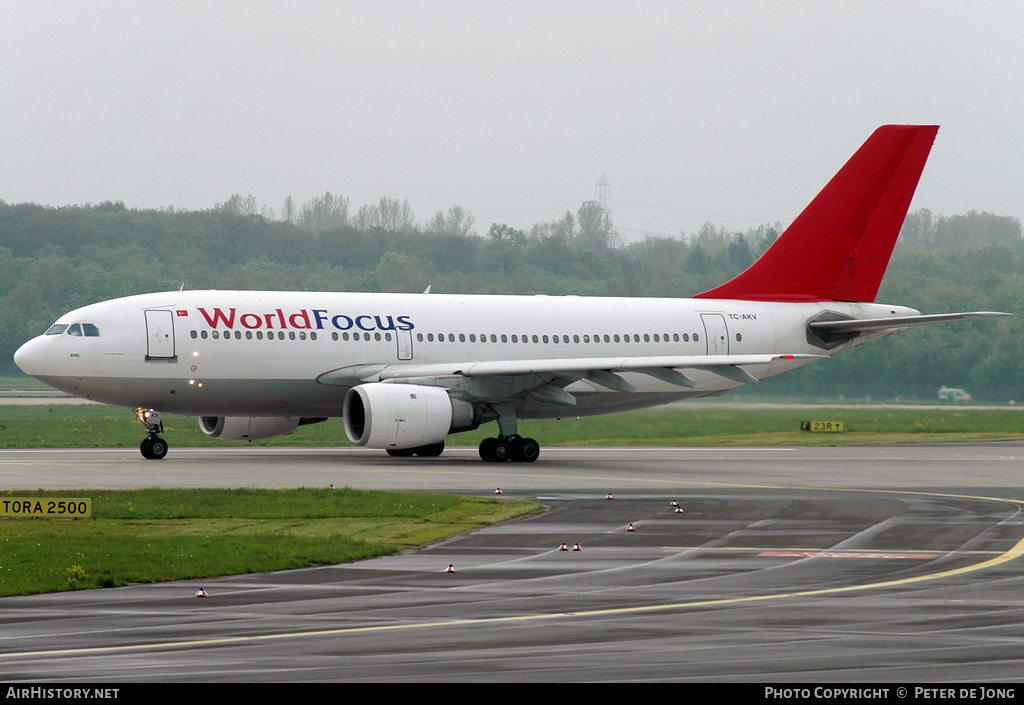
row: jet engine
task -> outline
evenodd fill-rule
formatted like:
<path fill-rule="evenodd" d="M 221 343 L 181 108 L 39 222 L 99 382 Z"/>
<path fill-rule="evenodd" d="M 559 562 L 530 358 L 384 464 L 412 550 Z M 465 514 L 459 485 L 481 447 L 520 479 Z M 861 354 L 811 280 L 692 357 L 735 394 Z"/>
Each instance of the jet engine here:
<path fill-rule="evenodd" d="M 442 442 L 449 433 L 475 429 L 480 423 L 471 404 L 465 401 L 451 398 L 446 390 L 441 388 L 408 384 L 382 383 L 368 383 L 351 388 L 347 393 L 343 405 L 343 414 L 346 433 L 350 441 L 357 446 L 395 450 L 416 448 Z"/>
<path fill-rule="evenodd" d="M 248 440 L 268 438 L 292 433 L 298 426 L 325 420 L 320 418 L 312 419 L 296 417 L 218 417 L 200 416 L 199 421 L 199 426 L 204 433 L 209 436 L 226 440 Z"/>

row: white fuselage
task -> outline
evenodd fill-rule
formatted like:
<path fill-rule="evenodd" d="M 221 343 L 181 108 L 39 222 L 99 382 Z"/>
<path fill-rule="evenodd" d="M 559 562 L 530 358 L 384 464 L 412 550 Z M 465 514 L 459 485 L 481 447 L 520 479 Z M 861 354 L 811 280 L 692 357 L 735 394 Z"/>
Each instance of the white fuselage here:
<path fill-rule="evenodd" d="M 779 303 L 699 299 L 675 299 L 223 291 L 212 290 L 145 294 L 87 306 L 63 315 L 51 331 L 26 343 L 16 354 L 16 362 L 28 374 L 69 393 L 110 404 L 194 415 L 257 416 L 340 416 L 346 390 L 387 366 L 590 358 L 772 354 L 824 354 L 896 332 L 892 330 L 863 334 L 826 352 L 808 342 L 806 322 L 827 310 L 859 319 L 917 315 L 913 309 L 878 304 L 833 302 Z M 564 386 L 578 401 L 571 415 L 585 415 L 655 405 L 676 399 L 720 393 L 742 383 L 699 369 L 688 374 L 696 384 L 688 389 L 633 371 L 621 375 L 636 391 L 614 391 L 586 377 Z M 515 403 L 520 418 L 566 415 L 564 405 L 523 398 Z M 758 379 L 796 368 L 812 358 L 802 358 L 745 368 Z"/>

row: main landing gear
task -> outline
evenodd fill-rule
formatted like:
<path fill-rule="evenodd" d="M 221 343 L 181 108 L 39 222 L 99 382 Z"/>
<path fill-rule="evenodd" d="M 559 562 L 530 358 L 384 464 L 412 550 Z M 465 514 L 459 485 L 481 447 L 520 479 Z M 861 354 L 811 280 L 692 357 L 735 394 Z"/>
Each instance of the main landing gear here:
<path fill-rule="evenodd" d="M 480 457 L 486 462 L 503 462 L 511 460 L 513 462 L 532 462 L 536 461 L 540 453 L 539 443 L 533 438 L 523 438 L 517 435 L 509 437 L 486 438 L 480 443 L 479 450 Z"/>
<path fill-rule="evenodd" d="M 536 440 L 519 436 L 517 432 L 517 419 L 515 407 L 512 403 L 492 404 L 491 409 L 498 415 L 499 437 L 484 439 L 479 446 L 480 457 L 487 462 L 535 462 L 540 455 L 540 446 Z"/>
<path fill-rule="evenodd" d="M 145 459 L 161 459 L 165 457 L 168 451 L 168 445 L 158 434 L 163 431 L 161 412 L 150 409 L 137 408 L 136 413 L 137 420 L 146 426 L 148 436 L 140 443 L 140 451 Z"/>

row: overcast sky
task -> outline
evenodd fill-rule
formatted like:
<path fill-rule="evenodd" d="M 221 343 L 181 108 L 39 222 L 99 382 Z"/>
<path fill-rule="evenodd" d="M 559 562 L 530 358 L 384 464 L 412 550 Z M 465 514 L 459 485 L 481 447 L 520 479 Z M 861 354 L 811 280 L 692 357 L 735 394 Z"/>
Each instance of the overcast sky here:
<path fill-rule="evenodd" d="M 299 204 L 327 190 L 351 198 L 353 210 L 382 196 L 408 200 L 421 222 L 457 203 L 474 214 L 480 234 L 496 221 L 519 227 L 558 218 L 592 197 L 602 172 L 611 184 L 613 221 L 625 238 L 694 232 L 705 220 L 737 229 L 792 219 L 877 126 L 890 122 L 942 125 L 912 207 L 952 216 L 972 209 L 1020 218 L 1024 209 L 1024 2 L 859 0 L 855 2 L 499 1 L 160 2 L 0 1 L 0 200 L 55 205 L 121 200 L 130 207 L 208 208 L 238 192 L 278 211 L 289 194 Z"/>

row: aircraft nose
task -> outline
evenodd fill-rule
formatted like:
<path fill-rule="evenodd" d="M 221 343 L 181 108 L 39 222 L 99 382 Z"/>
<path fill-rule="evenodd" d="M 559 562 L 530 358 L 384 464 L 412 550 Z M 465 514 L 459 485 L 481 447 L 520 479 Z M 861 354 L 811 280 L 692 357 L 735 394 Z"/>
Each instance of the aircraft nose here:
<path fill-rule="evenodd" d="M 16 364 L 22 371 L 31 376 L 45 375 L 46 369 L 47 355 L 45 341 L 41 337 L 37 337 L 23 344 L 14 354 L 14 360 Z"/>

